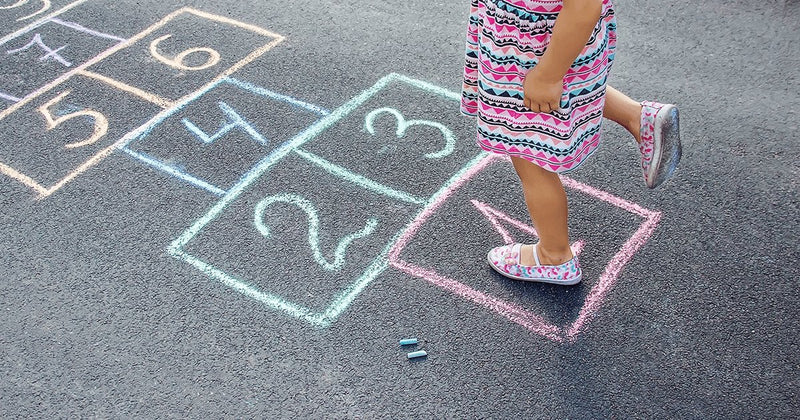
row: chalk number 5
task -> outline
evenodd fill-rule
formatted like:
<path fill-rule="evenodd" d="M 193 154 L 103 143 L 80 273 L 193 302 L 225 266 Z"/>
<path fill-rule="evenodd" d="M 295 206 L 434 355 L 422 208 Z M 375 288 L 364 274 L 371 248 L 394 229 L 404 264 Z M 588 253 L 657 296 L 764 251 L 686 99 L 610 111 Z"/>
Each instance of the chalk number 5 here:
<path fill-rule="evenodd" d="M 108 120 L 102 113 L 89 109 L 79 111 L 56 117 L 51 113 L 50 108 L 58 103 L 72 92 L 67 90 L 38 108 L 38 111 L 44 115 L 47 125 L 47 131 L 51 130 L 65 122 L 75 118 L 84 117 L 92 118 L 94 125 L 94 130 L 92 135 L 84 140 L 64 145 L 68 149 L 81 147 L 95 143 L 103 137 L 108 131 Z"/>

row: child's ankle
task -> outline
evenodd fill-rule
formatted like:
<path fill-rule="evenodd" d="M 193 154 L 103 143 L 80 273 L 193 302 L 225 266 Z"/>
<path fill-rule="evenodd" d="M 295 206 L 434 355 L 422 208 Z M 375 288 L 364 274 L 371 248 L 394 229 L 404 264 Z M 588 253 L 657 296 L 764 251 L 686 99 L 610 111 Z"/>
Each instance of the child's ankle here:
<path fill-rule="evenodd" d="M 639 110 L 640 111 L 636 114 L 635 118 L 628 122 L 625 127 L 634 137 L 634 138 L 637 143 L 641 143 L 641 115 L 642 109 L 640 105 Z"/>
<path fill-rule="evenodd" d="M 539 259 L 540 264 L 545 265 L 560 265 L 568 261 L 574 257 L 570 248 L 555 250 L 548 250 L 544 248 L 539 245 L 538 244 L 536 249 Z"/>
<path fill-rule="evenodd" d="M 637 143 L 641 143 L 641 123 L 640 119 L 639 120 L 629 122 L 626 126 L 626 129 L 632 134 L 634 138 Z"/>

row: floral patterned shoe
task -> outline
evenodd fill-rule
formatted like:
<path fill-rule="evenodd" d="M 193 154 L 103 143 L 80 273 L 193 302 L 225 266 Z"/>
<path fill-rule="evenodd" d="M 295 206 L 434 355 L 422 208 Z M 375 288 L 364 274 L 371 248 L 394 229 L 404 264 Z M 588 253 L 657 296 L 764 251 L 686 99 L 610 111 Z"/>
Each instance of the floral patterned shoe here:
<path fill-rule="evenodd" d="M 533 254 L 536 266 L 524 266 L 520 264 L 520 250 L 523 244 L 517 243 L 497 247 L 491 250 L 488 254 L 489 265 L 503 276 L 522 281 L 551 283 L 561 285 L 574 285 L 581 281 L 582 273 L 576 256 L 562 265 L 540 265 L 537 249 L 538 244 L 533 246 Z"/>
<path fill-rule="evenodd" d="M 677 107 L 673 105 L 654 102 L 642 101 L 641 126 L 640 130 L 641 140 L 639 147 L 642 157 L 641 165 L 647 186 L 652 189 L 659 186 L 673 175 L 681 158 L 681 145 L 679 129 L 679 115 Z"/>

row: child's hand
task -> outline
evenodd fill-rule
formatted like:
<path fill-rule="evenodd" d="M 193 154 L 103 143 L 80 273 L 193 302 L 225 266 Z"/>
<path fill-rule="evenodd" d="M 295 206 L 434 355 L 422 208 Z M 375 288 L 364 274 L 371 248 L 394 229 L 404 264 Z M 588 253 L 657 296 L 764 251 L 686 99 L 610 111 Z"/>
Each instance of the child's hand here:
<path fill-rule="evenodd" d="M 524 105 L 529 108 L 534 112 L 545 113 L 549 113 L 560 109 L 560 102 L 563 91 L 563 78 L 548 77 L 540 71 L 537 71 L 539 67 L 535 67 L 526 74 L 523 84 Z"/>

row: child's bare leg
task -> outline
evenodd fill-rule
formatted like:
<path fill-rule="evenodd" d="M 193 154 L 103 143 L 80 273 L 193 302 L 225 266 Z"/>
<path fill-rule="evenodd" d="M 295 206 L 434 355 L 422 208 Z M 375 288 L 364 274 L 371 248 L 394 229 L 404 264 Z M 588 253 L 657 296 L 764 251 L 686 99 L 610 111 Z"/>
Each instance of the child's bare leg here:
<path fill-rule="evenodd" d="M 605 117 L 619 124 L 628 130 L 634 137 L 637 143 L 641 141 L 640 135 L 642 105 L 609 85 L 606 89 L 605 105 L 603 111 Z"/>
<path fill-rule="evenodd" d="M 512 157 L 512 162 L 521 181 L 526 202 L 532 220 L 540 239 L 537 249 L 540 263 L 544 265 L 558 265 L 564 263 L 573 257 L 569 244 L 567 220 L 567 200 L 565 191 L 558 175 L 548 171 L 522 158 Z M 524 245 L 521 251 L 520 264 L 527 266 L 535 266 L 532 245 Z"/>

